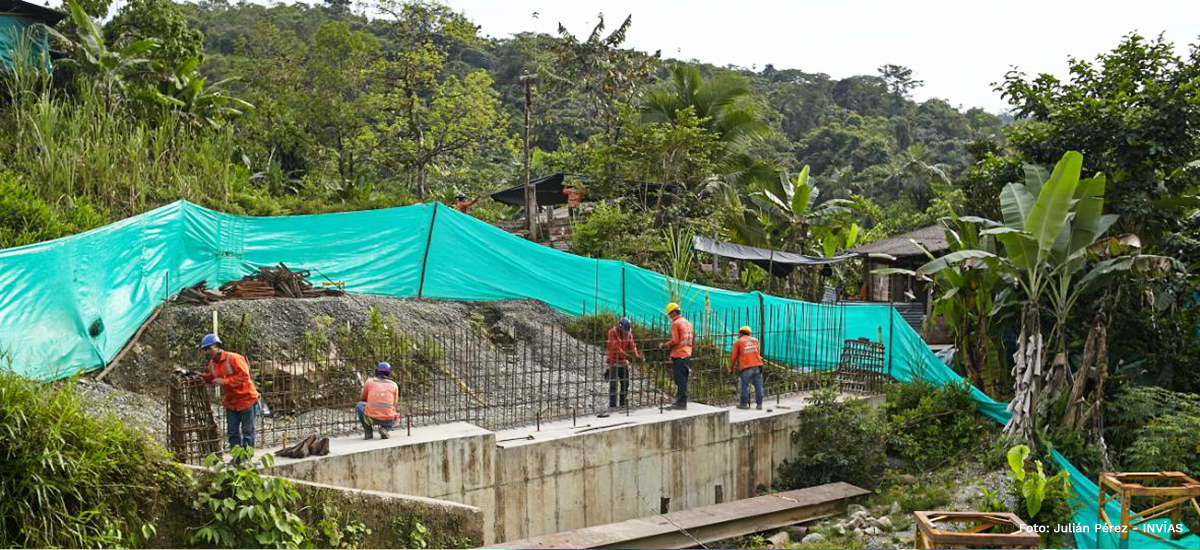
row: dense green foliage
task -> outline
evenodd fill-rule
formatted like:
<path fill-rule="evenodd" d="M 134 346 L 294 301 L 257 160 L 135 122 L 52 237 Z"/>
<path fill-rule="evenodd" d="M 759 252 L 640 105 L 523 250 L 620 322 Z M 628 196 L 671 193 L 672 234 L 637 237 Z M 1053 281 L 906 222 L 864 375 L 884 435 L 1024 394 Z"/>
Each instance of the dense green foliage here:
<path fill-rule="evenodd" d="M 814 393 L 808 405 L 800 411 L 800 428 L 791 435 L 798 452 L 780 466 L 777 484 L 783 489 L 792 489 L 842 481 L 858 485 L 875 486 L 885 464 L 887 439 L 887 428 L 878 411 L 859 400 L 840 401 L 836 388 L 825 388 Z"/>
<path fill-rule="evenodd" d="M 1120 389 L 1106 405 L 1108 422 L 1105 432 L 1108 444 L 1125 471 L 1139 471 L 1179 470 L 1195 475 L 1200 474 L 1200 441 L 1197 437 L 1200 420 L 1200 396 L 1153 387 L 1128 385 Z"/>
<path fill-rule="evenodd" d="M 1009 492 L 1016 497 L 1020 505 L 1015 512 L 1024 519 L 1033 524 L 1048 527 L 1047 531 L 1040 534 L 1047 547 L 1062 547 L 1063 534 L 1056 531 L 1055 527 L 1073 522 L 1074 508 L 1071 501 L 1072 497 L 1070 481 L 1067 471 L 1061 470 L 1051 476 L 1046 473 L 1041 460 L 1027 461 L 1031 451 L 1028 446 L 1018 445 L 1011 448 L 1007 454 L 1007 461 L 1010 468 L 1010 480 Z"/>
<path fill-rule="evenodd" d="M 886 409 L 891 436 L 889 442 L 890 448 L 899 456 L 909 460 L 918 470 L 930 470 L 963 458 L 964 454 L 978 449 L 981 438 L 990 426 L 983 424 L 985 420 L 974 412 L 976 404 L 967 384 L 951 384 L 939 387 L 924 381 L 918 380 L 908 384 L 896 384 L 888 387 Z"/>
<path fill-rule="evenodd" d="M 149 521 L 162 512 L 177 489 L 184 488 L 189 479 L 147 435 L 114 417 L 93 418 L 71 382 L 46 386 L 0 368 L 0 458 L 0 546 L 26 548 L 65 547 L 69 548 L 138 547 L 155 535 L 155 525 Z"/>
<path fill-rule="evenodd" d="M 299 494 L 288 479 L 261 475 L 258 469 L 269 469 L 273 462 L 272 455 L 266 454 L 256 462 L 249 462 L 253 455 L 253 449 L 238 447 L 232 450 L 233 461 L 227 464 L 213 454 L 206 459 L 206 465 L 214 470 L 212 479 L 197 495 L 192 507 L 207 520 L 191 533 L 191 543 L 218 548 L 356 548 L 371 531 L 360 523 L 341 526 L 328 518 L 310 526 L 292 510 L 298 504 Z"/>

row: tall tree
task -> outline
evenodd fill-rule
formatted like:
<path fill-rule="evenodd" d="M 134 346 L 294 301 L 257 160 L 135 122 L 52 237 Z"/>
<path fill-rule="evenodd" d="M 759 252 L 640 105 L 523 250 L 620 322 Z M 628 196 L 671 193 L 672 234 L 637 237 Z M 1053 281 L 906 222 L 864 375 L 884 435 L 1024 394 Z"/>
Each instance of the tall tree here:
<path fill-rule="evenodd" d="M 911 91 L 922 86 L 924 82 L 915 78 L 913 70 L 903 66 L 891 64 L 885 64 L 878 69 L 879 74 L 883 79 L 889 92 L 898 97 L 907 99 L 911 95 Z"/>

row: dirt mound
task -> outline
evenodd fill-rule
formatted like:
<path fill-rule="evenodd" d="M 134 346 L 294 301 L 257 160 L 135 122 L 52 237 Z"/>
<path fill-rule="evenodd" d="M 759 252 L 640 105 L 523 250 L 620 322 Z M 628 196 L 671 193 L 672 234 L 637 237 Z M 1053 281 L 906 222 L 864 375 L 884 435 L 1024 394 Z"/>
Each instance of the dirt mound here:
<path fill-rule="evenodd" d="M 502 340 L 520 333 L 531 334 L 540 326 L 562 326 L 568 319 L 541 302 L 530 300 L 486 302 L 463 302 L 401 299 L 349 294 L 344 296 L 307 299 L 276 298 L 253 300 L 228 300 L 205 305 L 169 304 L 145 332 L 131 351 L 105 380 L 119 388 L 165 400 L 174 368 L 202 369 L 207 361 L 196 347 L 203 334 L 212 332 L 213 313 L 217 315 L 220 333 L 228 349 L 251 356 L 299 347 L 319 322 L 333 323 L 357 331 L 367 324 L 372 308 L 377 308 L 383 318 L 396 320 L 400 331 L 417 334 L 460 328 L 469 322 L 487 329 L 489 339 Z"/>

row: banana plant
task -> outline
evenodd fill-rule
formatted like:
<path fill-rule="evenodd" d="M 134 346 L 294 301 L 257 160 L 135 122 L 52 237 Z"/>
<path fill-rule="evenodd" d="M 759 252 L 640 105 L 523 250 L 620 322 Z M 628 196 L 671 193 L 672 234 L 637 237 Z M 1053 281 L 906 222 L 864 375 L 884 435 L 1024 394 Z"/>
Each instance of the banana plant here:
<path fill-rule="evenodd" d="M 79 54 L 71 63 L 93 72 L 97 77 L 96 81 L 105 94 L 111 96 L 117 92 L 124 92 L 126 77 L 149 63 L 143 55 L 159 47 L 160 43 L 155 39 L 146 39 L 133 42 L 119 50 L 110 49 L 107 45 L 101 28 L 95 22 L 83 9 L 76 0 L 67 0 L 67 4 L 79 41 L 73 41 L 55 30 L 47 28 L 51 36 L 74 47 Z"/>
<path fill-rule="evenodd" d="M 1065 154 L 1048 177 L 1040 167 L 1026 166 L 1024 183 L 1009 183 L 1000 194 L 1003 223 L 974 218 L 985 227 L 979 234 L 992 236 L 1003 245 L 1004 257 L 986 250 L 970 249 L 953 251 L 922 266 L 916 273 L 928 276 L 973 260 L 983 260 L 994 268 L 1008 270 L 1022 303 L 1018 349 L 1013 370 L 1015 391 L 1009 410 L 1013 413 L 1005 432 L 1032 440 L 1039 400 L 1056 398 L 1065 385 L 1069 368 L 1066 357 L 1066 332 L 1071 310 L 1083 296 L 1114 280 L 1119 272 L 1161 269 L 1170 266 L 1182 269 L 1178 262 L 1161 256 L 1127 254 L 1101 259 L 1093 248 L 1116 220 L 1116 216 L 1102 214 L 1105 179 L 1102 175 L 1080 180 L 1083 156 L 1071 150 Z M 1048 309 L 1054 320 L 1051 336 L 1056 354 L 1050 365 L 1046 365 L 1047 342 L 1041 331 L 1041 311 Z"/>
<path fill-rule="evenodd" d="M 227 78 L 206 86 L 207 79 L 196 73 L 201 60 L 197 56 L 184 60 L 168 71 L 164 80 L 157 90 L 151 91 L 152 99 L 158 103 L 172 107 L 200 122 L 216 128 L 220 127 L 225 119 L 240 116 L 255 106 L 245 101 L 225 94 L 224 86 L 236 78 Z"/>

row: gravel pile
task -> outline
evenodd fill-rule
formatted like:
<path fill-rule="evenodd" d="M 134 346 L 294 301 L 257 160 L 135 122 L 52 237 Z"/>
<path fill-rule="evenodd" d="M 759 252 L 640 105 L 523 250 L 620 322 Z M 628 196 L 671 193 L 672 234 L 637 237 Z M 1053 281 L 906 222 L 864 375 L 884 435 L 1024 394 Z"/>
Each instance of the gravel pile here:
<path fill-rule="evenodd" d="M 167 430 L 166 409 L 162 401 L 146 395 L 119 389 L 103 382 L 98 382 L 90 378 L 80 378 L 76 383 L 76 387 L 87 406 L 88 411 L 96 417 L 100 417 L 110 414 L 114 415 L 129 425 L 144 430 L 161 444 L 166 445 Z"/>

